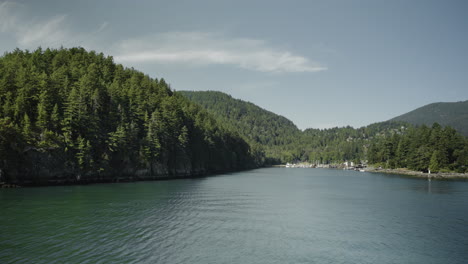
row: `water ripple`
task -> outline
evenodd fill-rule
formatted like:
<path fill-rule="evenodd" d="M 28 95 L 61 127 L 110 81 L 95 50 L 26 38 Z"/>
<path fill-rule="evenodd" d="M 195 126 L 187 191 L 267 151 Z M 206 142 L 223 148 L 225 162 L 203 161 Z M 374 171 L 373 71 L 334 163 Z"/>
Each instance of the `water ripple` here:
<path fill-rule="evenodd" d="M 0 191 L 0 204 L 3 209 L 0 218 L 0 263 L 463 263 L 468 256 L 468 213 L 465 207 L 468 200 L 468 186 L 466 182 L 431 182 L 431 195 L 424 191 L 428 182 L 409 179 L 343 172 L 334 175 L 332 170 L 293 170 L 264 169 L 254 171 L 204 179 L 100 185 L 21 189 Z"/>

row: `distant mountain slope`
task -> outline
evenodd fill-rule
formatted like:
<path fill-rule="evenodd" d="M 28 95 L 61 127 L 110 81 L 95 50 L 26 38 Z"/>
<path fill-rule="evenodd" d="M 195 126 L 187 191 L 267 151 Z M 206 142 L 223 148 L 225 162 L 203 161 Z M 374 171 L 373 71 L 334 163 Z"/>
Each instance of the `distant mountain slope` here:
<path fill-rule="evenodd" d="M 357 129 L 349 127 L 325 129 L 308 129 L 302 132 L 297 128 L 293 122 L 284 117 L 263 109 L 255 104 L 234 98 L 227 94 L 216 91 L 180 91 L 188 99 L 200 105 L 216 118 L 218 122 L 230 130 L 238 133 L 256 149 L 265 152 L 265 157 L 274 163 L 280 162 L 301 161 L 311 160 L 315 162 L 326 163 L 338 160 L 357 160 L 363 155 L 365 142 L 379 134 L 384 135 L 403 126 L 402 122 L 384 122 Z"/>
<path fill-rule="evenodd" d="M 419 125 L 425 124 L 429 126 L 436 122 L 443 126 L 450 126 L 454 128 L 462 134 L 468 137 L 468 99 L 467 101 L 446 103 L 444 102 L 428 104 L 428 105 L 421 107 L 405 114 L 401 115 L 389 120 L 390 121 L 400 121 L 407 122 L 412 124 Z"/>
<path fill-rule="evenodd" d="M 237 131 L 250 142 L 260 144 L 264 146 L 284 145 L 291 143 L 294 136 L 298 136 L 301 132 L 293 122 L 284 117 L 266 110 L 252 103 L 237 99 L 227 94 L 216 91 L 179 91 L 185 96 L 192 101 L 204 107 L 220 121 L 226 126 L 232 128 Z"/>
<path fill-rule="evenodd" d="M 388 168 L 408 168 L 414 170 L 422 171 L 430 169 L 431 171 L 448 170 L 463 172 L 467 170 L 466 165 L 468 161 L 468 139 L 462 136 L 451 127 L 432 126 L 433 120 L 428 120 L 430 127 L 415 127 L 407 122 L 395 120 L 377 123 L 362 128 L 338 127 L 327 129 L 308 129 L 301 131 L 288 119 L 268 111 L 254 104 L 237 99 L 221 92 L 211 91 L 179 92 L 190 100 L 206 109 L 227 130 L 240 135 L 248 142 L 256 164 L 274 164 L 290 162 L 302 162 L 307 161 L 314 164 L 341 164 L 345 161 L 353 161 L 357 163 L 367 161 L 372 164 Z M 463 112 L 464 106 L 457 110 L 452 108 L 442 114 L 447 119 L 454 120 L 452 114 Z M 445 121 L 435 120 L 441 124 Z"/>

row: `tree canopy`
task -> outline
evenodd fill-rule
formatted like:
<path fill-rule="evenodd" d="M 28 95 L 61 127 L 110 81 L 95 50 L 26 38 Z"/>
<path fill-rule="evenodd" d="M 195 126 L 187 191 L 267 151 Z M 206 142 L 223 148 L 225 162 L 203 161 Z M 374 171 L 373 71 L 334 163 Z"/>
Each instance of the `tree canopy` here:
<path fill-rule="evenodd" d="M 92 175 L 117 175 L 142 173 L 149 176 L 186 174 L 213 171 L 247 168 L 256 166 L 250 147 L 239 135 L 219 125 L 217 121 L 201 107 L 172 91 L 164 79 L 154 79 L 136 70 L 127 68 L 113 62 L 113 58 L 93 51 L 88 52 L 82 48 L 60 49 L 39 49 L 31 52 L 17 49 L 0 57 L 0 167 L 11 180 L 29 180 L 59 169 L 50 161 L 61 160 L 64 164 L 61 174 L 80 174 L 82 179 Z"/>
<path fill-rule="evenodd" d="M 319 164 L 341 163 L 345 161 L 353 161 L 357 163 L 368 161 L 369 163 L 391 168 L 403 167 L 421 171 L 426 171 L 432 167 L 431 171 L 450 170 L 465 171 L 468 165 L 466 151 L 467 139 L 450 127 L 443 127 L 436 123 L 432 127 L 422 126 L 416 126 L 403 122 L 394 121 L 377 123 L 356 129 L 349 126 L 326 129 L 308 129 L 301 131 L 289 120 L 259 107 L 251 103 L 236 99 L 224 93 L 212 91 L 182 91 L 183 95 L 204 107 L 226 128 L 239 134 L 258 152 L 263 152 L 265 162 L 277 163 L 296 162 L 307 162 Z"/>

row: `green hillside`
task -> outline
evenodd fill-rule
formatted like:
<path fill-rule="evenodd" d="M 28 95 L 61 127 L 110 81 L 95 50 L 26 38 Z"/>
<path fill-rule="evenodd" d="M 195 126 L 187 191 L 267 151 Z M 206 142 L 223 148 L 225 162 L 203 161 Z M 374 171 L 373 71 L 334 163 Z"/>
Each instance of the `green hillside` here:
<path fill-rule="evenodd" d="M 242 138 L 221 126 L 204 109 L 171 90 L 164 79 L 153 79 L 142 73 L 114 63 L 112 58 L 79 48 L 52 50 L 40 48 L 32 52 L 17 49 L 0 57 L 0 182 L 4 181 L 22 184 L 45 184 L 79 182 L 112 181 L 187 176 L 209 172 L 251 168 L 255 166 L 249 146 Z"/>
<path fill-rule="evenodd" d="M 292 144 L 297 138 L 301 136 L 301 132 L 293 122 L 284 117 L 263 109 L 255 104 L 234 98 L 227 94 L 216 91 L 178 91 L 191 100 L 207 109 L 209 113 L 214 115 L 219 122 L 228 129 L 237 132 L 252 145 L 257 149 L 262 148 L 270 158 L 280 158 L 279 147 Z"/>
<path fill-rule="evenodd" d="M 251 149 L 256 150 L 256 157 L 262 157 L 264 152 L 264 163 L 308 162 L 318 164 L 339 164 L 345 161 L 353 161 L 357 163 L 367 160 L 371 163 L 388 168 L 395 168 L 404 167 L 419 171 L 428 170 L 437 171 L 442 169 L 449 170 L 466 171 L 468 162 L 468 140 L 459 134 L 451 127 L 443 127 L 438 124 L 416 127 L 405 122 L 397 121 L 382 122 L 359 128 L 345 127 L 338 127 L 327 129 L 308 129 L 301 131 L 289 120 L 259 107 L 251 103 L 236 99 L 224 93 L 211 91 L 183 91 L 182 94 L 194 102 L 204 107 L 211 114 L 227 129 L 239 134 L 250 143 Z"/>
<path fill-rule="evenodd" d="M 82 48 L 38 50 L 31 52 L 17 49 L 0 57 L 0 182 L 27 184 L 56 184 L 118 181 L 195 176 L 213 172 L 244 169 L 271 164 L 306 161 L 313 163 L 337 164 L 347 161 L 359 162 L 365 160 L 387 167 L 406 167 L 417 170 L 451 170 L 466 171 L 468 167 L 468 140 L 453 129 L 435 124 L 416 127 L 400 121 L 383 122 L 356 129 L 351 127 L 299 130 L 289 119 L 220 92 L 173 92 L 163 78 L 154 79 L 140 72 L 114 63 L 112 58 Z M 439 120 L 419 119 L 428 122 L 438 121 L 443 125 L 450 124 L 459 129 L 466 124 L 466 101 L 452 104 L 434 104 L 425 107 L 422 115 L 418 108 L 408 116 L 436 116 Z"/>
<path fill-rule="evenodd" d="M 238 133 L 257 149 L 264 151 L 267 159 L 274 163 L 280 163 L 304 161 L 319 163 L 337 163 L 347 160 L 358 160 L 366 158 L 366 146 L 369 140 L 380 134 L 387 134 L 394 129 L 400 129 L 403 123 L 393 122 L 381 123 L 358 129 L 347 127 L 324 129 L 308 129 L 301 131 L 288 119 L 266 110 L 252 103 L 243 101 L 221 92 L 213 91 L 181 91 L 182 94 L 194 102 L 202 106 L 224 126 L 228 129 Z"/>
<path fill-rule="evenodd" d="M 401 121 L 410 123 L 416 125 L 420 125 L 424 124 L 430 126 L 434 123 L 438 123 L 443 126 L 450 126 L 454 128 L 462 134 L 468 137 L 468 99 L 467 101 L 455 102 L 446 102 L 432 103 L 391 119 L 390 121 Z"/>

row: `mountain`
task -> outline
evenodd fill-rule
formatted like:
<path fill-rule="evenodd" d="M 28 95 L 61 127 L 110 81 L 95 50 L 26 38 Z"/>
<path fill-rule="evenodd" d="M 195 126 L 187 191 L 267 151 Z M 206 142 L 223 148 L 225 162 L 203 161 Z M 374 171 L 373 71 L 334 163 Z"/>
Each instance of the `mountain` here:
<path fill-rule="evenodd" d="M 296 138 L 300 137 L 301 132 L 293 122 L 286 118 L 266 110 L 252 103 L 237 99 L 227 94 L 216 91 L 177 91 L 190 100 L 202 106 L 229 130 L 237 132 L 252 145 L 259 147 L 264 147 L 267 154 L 270 158 L 280 158 L 276 153 L 279 146 L 284 146 L 293 143 Z"/>
<path fill-rule="evenodd" d="M 281 145 L 290 143 L 290 135 L 297 135 L 301 132 L 293 122 L 286 118 L 264 109 L 252 103 L 241 100 L 224 93 L 216 91 L 178 91 L 190 100 L 202 106 L 221 120 L 223 124 L 236 128 L 248 139 L 263 145 Z"/>
<path fill-rule="evenodd" d="M 93 51 L 89 52 L 81 48 L 43 50 L 40 48 L 32 52 L 17 49 L 0 57 L 0 181 L 24 185 L 148 179 L 192 176 L 211 172 L 251 168 L 256 166 L 249 144 L 236 134 L 224 128 L 205 110 L 169 88 L 164 79 L 154 79 L 140 72 L 114 63 L 112 57 L 106 57 Z"/>
<path fill-rule="evenodd" d="M 255 104 L 234 98 L 227 94 L 216 91 L 178 91 L 184 96 L 203 107 L 228 129 L 238 133 L 255 148 L 265 152 L 265 158 L 272 163 L 281 163 L 303 161 L 310 161 L 318 163 L 330 163 L 345 160 L 358 160 L 365 157 L 365 141 L 380 133 L 384 134 L 393 129 L 399 129 L 403 124 L 395 122 L 382 123 L 359 129 L 348 127 L 325 129 L 307 129 L 301 132 L 293 122 L 284 117 L 261 108 Z"/>
<path fill-rule="evenodd" d="M 357 163 L 367 160 L 373 164 L 388 168 L 395 168 L 404 167 L 414 170 L 424 171 L 429 168 L 433 171 L 444 170 L 456 170 L 462 172 L 468 170 L 468 140 L 456 132 L 453 128 L 436 125 L 417 127 L 403 121 L 386 121 L 359 128 L 345 127 L 338 127 L 327 129 L 308 129 L 301 131 L 288 119 L 261 108 L 249 102 L 237 99 L 221 92 L 211 91 L 182 91 L 180 93 L 207 110 L 226 129 L 238 134 L 250 144 L 255 157 L 263 160 L 257 160 L 257 164 L 264 164 L 294 162 L 308 162 L 318 164 L 340 164 L 346 161 L 353 161 Z"/>
<path fill-rule="evenodd" d="M 442 102 L 429 104 L 389 120 L 390 121 L 401 121 L 416 125 L 420 125 L 424 124 L 430 126 L 434 123 L 438 123 L 443 126 L 450 126 L 454 128 L 462 134 L 468 137 L 468 99 L 467 101 L 453 102 Z"/>

